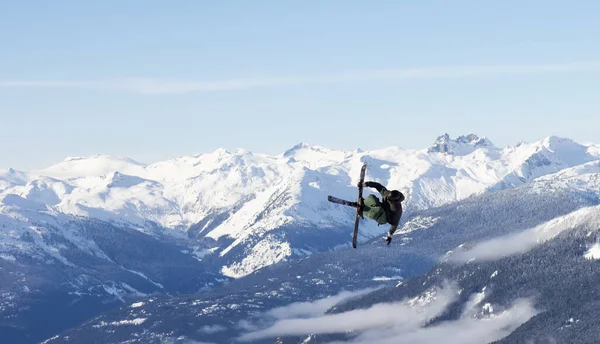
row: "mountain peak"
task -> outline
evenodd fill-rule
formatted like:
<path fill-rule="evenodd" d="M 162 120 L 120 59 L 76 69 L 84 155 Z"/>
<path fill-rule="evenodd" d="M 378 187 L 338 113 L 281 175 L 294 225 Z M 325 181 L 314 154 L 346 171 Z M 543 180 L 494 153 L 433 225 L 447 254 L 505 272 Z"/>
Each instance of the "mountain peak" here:
<path fill-rule="evenodd" d="M 243 148 L 236 148 L 233 153 L 235 155 L 242 155 L 251 154 L 252 152 L 247 149 Z"/>
<path fill-rule="evenodd" d="M 309 144 L 305 142 L 301 142 L 284 152 L 283 156 L 287 157 L 294 154 L 296 152 L 300 150 L 305 149 L 321 151 L 324 149 L 321 147 Z"/>
<path fill-rule="evenodd" d="M 292 147 L 290 150 L 296 150 L 306 148 L 311 148 L 312 146 L 312 145 L 306 142 L 302 141 Z"/>
<path fill-rule="evenodd" d="M 545 138 L 542 140 L 542 144 L 546 147 L 550 148 L 551 147 L 563 146 L 568 145 L 578 145 L 576 142 L 570 139 L 556 136 L 553 135 Z"/>
<path fill-rule="evenodd" d="M 494 147 L 493 143 L 485 137 L 480 137 L 474 134 L 462 135 L 455 139 L 451 138 L 448 133 L 446 133 L 438 137 L 434 143 L 428 150 L 429 153 L 439 153 L 461 155 L 468 154 L 477 149 L 483 147 Z"/>
<path fill-rule="evenodd" d="M 136 165 L 143 165 L 143 164 L 132 159 L 127 157 L 120 157 L 101 154 L 94 154 L 96 155 L 84 156 L 74 156 L 66 157 L 63 161 L 63 163 L 76 162 L 93 162 L 104 163 L 109 161 L 126 163 Z"/>
<path fill-rule="evenodd" d="M 230 153 L 229 151 L 224 148 L 220 147 L 221 148 L 218 148 L 212 153 L 220 156 L 223 155 L 229 155 Z"/>

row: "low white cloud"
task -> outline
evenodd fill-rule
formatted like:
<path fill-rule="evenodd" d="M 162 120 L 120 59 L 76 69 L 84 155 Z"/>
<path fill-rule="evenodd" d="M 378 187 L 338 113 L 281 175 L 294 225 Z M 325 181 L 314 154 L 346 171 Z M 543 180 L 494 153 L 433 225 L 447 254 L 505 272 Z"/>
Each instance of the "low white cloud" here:
<path fill-rule="evenodd" d="M 458 295 L 456 287 L 448 285 L 444 288 L 437 288 L 429 293 L 426 299 L 417 299 L 385 304 L 377 304 L 367 309 L 361 309 L 335 314 L 323 315 L 323 314 L 308 318 L 286 318 L 277 321 L 269 327 L 242 335 L 239 339 L 243 341 L 259 339 L 279 336 L 339 333 L 350 331 L 365 331 L 376 327 L 397 326 L 410 328 L 423 326 L 426 321 L 440 314 L 450 302 L 456 299 Z"/>
<path fill-rule="evenodd" d="M 537 313 L 528 300 L 518 300 L 508 308 L 483 318 L 474 316 L 472 312 L 466 312 L 457 320 L 443 322 L 429 326 L 425 326 L 430 320 L 442 314 L 450 304 L 457 300 L 459 294 L 456 284 L 446 283 L 442 286 L 431 289 L 416 298 L 404 300 L 399 302 L 376 304 L 366 309 L 358 309 L 336 314 L 320 315 L 308 318 L 289 318 L 281 319 L 267 327 L 247 333 L 238 338 L 241 341 L 247 341 L 284 336 L 305 336 L 323 334 L 344 334 L 353 333 L 353 337 L 346 342 L 365 344 L 386 344 L 421 343 L 425 344 L 450 343 L 473 344 L 493 341 L 504 337 Z"/>
<path fill-rule="evenodd" d="M 600 61 L 596 62 L 584 62 L 545 64 L 447 66 L 437 67 L 385 69 L 343 72 L 334 74 L 282 77 L 246 78 L 213 81 L 199 80 L 171 80 L 147 78 L 129 78 L 101 81 L 0 81 L 0 88 L 83 88 L 102 89 L 147 94 L 175 94 L 199 92 L 215 92 L 232 91 L 257 88 L 273 88 L 300 85 L 325 84 L 360 82 L 383 80 L 396 80 L 430 78 L 434 79 L 443 78 L 459 78 L 501 75 L 542 74 L 600 70 Z"/>
<path fill-rule="evenodd" d="M 335 295 L 312 302 L 303 302 L 293 303 L 284 307 L 275 308 L 267 312 L 266 315 L 277 319 L 299 318 L 308 317 L 312 317 L 322 315 L 329 309 L 343 301 L 366 294 L 375 290 L 375 288 L 366 289 L 355 291 L 344 291 Z"/>
<path fill-rule="evenodd" d="M 184 336 L 179 336 L 181 337 L 164 337 L 160 338 L 160 343 L 163 344 L 215 344 L 217 343 L 211 342 L 198 341 L 191 339 L 190 339 Z"/>
<path fill-rule="evenodd" d="M 225 331 L 228 329 L 224 326 L 220 325 L 207 325 L 200 328 L 199 327 L 199 331 L 206 334 L 212 334 Z"/>
<path fill-rule="evenodd" d="M 600 219 L 597 215 L 600 211 L 600 206 L 593 206 L 580 209 L 571 213 L 522 232 L 495 238 L 477 244 L 470 249 L 460 248 L 444 257 L 443 259 L 451 262 L 464 263 L 472 260 L 479 261 L 484 261 L 497 260 L 512 255 L 524 253 L 528 251 L 537 245 L 553 238 L 562 232 L 583 225 L 587 225 L 594 229 L 600 228 Z"/>
<path fill-rule="evenodd" d="M 410 344 L 414 343 L 431 344 L 445 343 L 450 344 L 476 344 L 493 342 L 505 337 L 537 313 L 528 300 L 517 300 L 511 307 L 498 315 L 487 318 L 461 318 L 457 320 L 443 322 L 434 326 L 413 328 L 409 329 L 394 327 L 383 330 L 372 330 L 362 334 L 350 342 L 362 344 Z"/>

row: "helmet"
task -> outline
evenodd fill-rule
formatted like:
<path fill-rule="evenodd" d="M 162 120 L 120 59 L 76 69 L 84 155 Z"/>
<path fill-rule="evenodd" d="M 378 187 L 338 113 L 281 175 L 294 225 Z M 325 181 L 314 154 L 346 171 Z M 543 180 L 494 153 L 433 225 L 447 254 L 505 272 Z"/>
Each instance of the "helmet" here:
<path fill-rule="evenodd" d="M 403 195 L 400 191 L 396 190 L 392 190 L 389 195 L 388 198 L 389 201 L 396 202 L 400 202 L 404 200 L 404 196 Z"/>

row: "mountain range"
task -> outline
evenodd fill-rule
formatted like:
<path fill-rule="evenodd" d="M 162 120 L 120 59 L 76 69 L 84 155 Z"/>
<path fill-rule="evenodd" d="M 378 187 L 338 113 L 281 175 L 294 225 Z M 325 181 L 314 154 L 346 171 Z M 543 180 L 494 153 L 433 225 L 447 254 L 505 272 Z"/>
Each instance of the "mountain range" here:
<path fill-rule="evenodd" d="M 331 274 L 323 289 L 287 294 L 280 303 L 310 300 L 345 288 L 376 287 L 385 281 L 416 276 L 435 266 L 440 258 L 462 245 L 517 232 L 599 203 L 600 145 L 578 143 L 568 139 L 555 137 L 498 148 L 488 139 L 471 134 L 452 139 L 447 135 L 440 136 L 430 147 L 418 150 L 393 147 L 369 151 L 338 151 L 302 143 L 274 157 L 240 149 L 230 152 L 223 150 L 146 165 L 127 159 L 99 156 L 69 159 L 38 171 L 0 171 L 0 313 L 0 334 L 17 342 L 33 342 L 44 339 L 100 313 L 112 309 L 134 297 L 167 299 L 162 305 L 178 300 L 168 295 L 201 299 L 227 292 L 234 298 L 246 294 L 230 292 L 237 283 L 254 283 L 266 295 L 268 286 L 276 287 L 282 277 L 264 277 L 272 272 L 299 269 L 296 265 L 327 266 Z M 388 229 L 364 220 L 361 224 L 359 250 L 349 248 L 354 209 L 327 202 L 327 194 L 354 201 L 358 174 L 362 163 L 368 163 L 367 177 L 406 194 L 404 221 L 393 241 L 400 253 L 381 252 L 380 238 Z M 364 251 L 372 261 L 392 259 L 386 266 L 369 272 L 343 264 L 334 269 L 332 261 L 359 256 Z M 35 321 L 49 312 L 73 315 L 41 324 Z M 122 320 L 144 329 L 141 318 L 100 320 L 109 325 Z M 335 270 L 353 271 L 359 278 L 355 283 L 349 274 L 335 282 Z M 228 327 L 222 323 L 203 322 L 202 326 Z M 222 331 L 207 331 L 212 335 L 222 335 Z M 403 264 L 392 263 L 401 256 Z"/>
<path fill-rule="evenodd" d="M 597 163 L 591 168 L 567 171 L 550 186 L 547 179 L 534 181 L 519 187 L 487 193 L 444 206 L 413 213 L 407 220 L 403 231 L 397 234 L 391 247 L 374 238 L 355 249 L 340 249 L 274 265 L 206 292 L 173 296 L 153 296 L 135 300 L 104 313 L 52 339 L 47 343 L 320 343 L 493 343 L 597 343 L 600 320 L 600 294 L 596 287 L 600 281 L 600 183 L 600 167 Z"/>

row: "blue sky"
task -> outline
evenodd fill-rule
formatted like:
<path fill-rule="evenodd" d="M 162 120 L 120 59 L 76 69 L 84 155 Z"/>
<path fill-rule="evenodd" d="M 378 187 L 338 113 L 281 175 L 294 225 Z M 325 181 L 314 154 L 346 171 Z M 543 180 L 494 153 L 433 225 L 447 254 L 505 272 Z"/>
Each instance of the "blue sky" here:
<path fill-rule="evenodd" d="M 132 1 L 0 1 L 0 169 L 13 168 L 26 170 L 45 167 L 71 156 L 106 154 L 147 162 L 211 151 L 220 147 L 232 150 L 238 147 L 275 155 L 302 141 L 338 149 L 372 149 L 394 145 L 409 148 L 425 148 L 444 132 L 454 136 L 474 132 L 501 146 L 555 135 L 599 143 L 600 111 L 600 21 L 600 1 L 583 1 L 391 1 Z"/>

